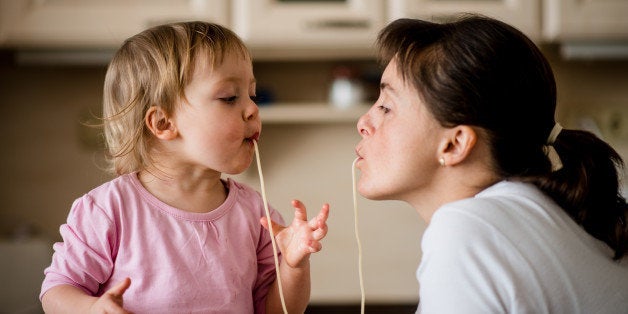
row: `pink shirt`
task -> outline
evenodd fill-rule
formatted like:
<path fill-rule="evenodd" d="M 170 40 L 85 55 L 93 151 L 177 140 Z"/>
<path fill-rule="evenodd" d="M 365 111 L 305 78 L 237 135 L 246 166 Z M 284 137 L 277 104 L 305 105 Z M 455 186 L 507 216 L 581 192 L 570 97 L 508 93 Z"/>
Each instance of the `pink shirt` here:
<path fill-rule="evenodd" d="M 46 269 L 40 297 L 50 288 L 62 284 L 69 284 L 82 289 L 90 295 L 98 296 L 126 277 L 131 277 L 131 285 L 124 295 L 124 305 L 127 310 L 138 313 L 263 313 L 266 295 L 271 284 L 275 279 L 274 260 L 270 236 L 258 221 L 265 215 L 261 196 L 253 188 L 228 179 L 229 192 L 226 200 L 221 206 L 208 213 L 190 213 L 172 207 L 160 201 L 145 189 L 134 173 L 121 176 L 96 188 L 74 202 L 67 221 L 60 229 L 64 242 L 55 243 L 51 266 Z M 272 219 L 283 224 L 280 214 L 271 208 Z"/>

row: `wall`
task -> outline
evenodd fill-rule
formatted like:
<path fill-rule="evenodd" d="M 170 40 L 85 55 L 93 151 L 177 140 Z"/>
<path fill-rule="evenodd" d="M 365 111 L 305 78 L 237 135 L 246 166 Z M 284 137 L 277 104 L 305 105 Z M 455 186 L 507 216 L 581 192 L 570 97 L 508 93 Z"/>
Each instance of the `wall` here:
<path fill-rule="evenodd" d="M 27 226 L 45 238 L 54 241 L 59 239 L 58 228 L 64 221 L 73 200 L 110 177 L 101 170 L 103 163 L 101 151 L 94 144 L 93 131 L 81 125 L 81 121 L 92 120 L 91 113 L 98 113 L 101 101 L 104 66 L 35 66 L 15 65 L 9 52 L 0 55 L 0 132 L 3 142 L 0 158 L 0 234 L 10 237 L 21 227 Z M 357 261 L 351 193 L 351 166 L 354 156 L 353 148 L 359 139 L 354 123 L 322 124 L 313 123 L 304 125 L 286 124 L 264 124 L 260 149 L 269 200 L 289 221 L 293 214 L 288 202 L 293 198 L 302 199 L 313 213 L 324 202 L 331 203 L 330 232 L 322 252 L 313 256 L 313 303 L 334 303 L 359 302 Z M 420 238 L 425 226 L 408 205 L 396 202 L 374 202 L 359 198 L 359 227 L 363 245 L 367 302 L 416 303 L 417 287 L 413 273 L 420 259 Z M 582 117 L 587 115 L 606 122 L 608 112 L 627 112 L 628 101 L 628 61 L 565 61 L 560 59 L 555 49 L 548 46 L 547 52 L 555 68 L 559 89 L 559 121 L 568 127 L 580 127 L 586 124 Z M 255 65 L 257 80 L 272 90 L 279 101 L 322 101 L 326 99 L 330 71 L 339 61 L 306 62 L 266 62 Z M 236 178 L 259 188 L 255 164 Z M 620 136 L 608 139 L 628 159 L 628 140 Z M 369 62 L 358 62 L 357 66 L 370 66 Z"/>
<path fill-rule="evenodd" d="M 554 69 L 558 87 L 558 95 L 559 121 L 566 126 L 588 129 L 592 131 L 589 118 L 596 122 L 600 136 L 614 147 L 628 163 L 628 61 L 609 60 L 601 61 L 582 60 L 578 61 L 566 61 L 559 58 L 555 50 L 549 50 L 547 54 Z"/>

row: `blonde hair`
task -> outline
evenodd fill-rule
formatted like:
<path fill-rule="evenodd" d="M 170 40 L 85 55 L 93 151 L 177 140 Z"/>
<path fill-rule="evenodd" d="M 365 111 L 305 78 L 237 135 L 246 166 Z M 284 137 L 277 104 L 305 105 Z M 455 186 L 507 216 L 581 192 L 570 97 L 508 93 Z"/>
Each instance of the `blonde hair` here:
<path fill-rule="evenodd" d="M 221 64 L 225 53 L 236 53 L 251 61 L 250 53 L 240 38 L 231 30 L 216 24 L 195 21 L 175 23 L 153 27 L 127 39 L 116 53 L 109 64 L 104 83 L 103 102 L 104 132 L 108 153 L 109 171 L 119 175 L 145 169 L 152 163 L 150 153 L 152 134 L 145 124 L 144 120 L 147 110 L 152 106 L 158 106 L 171 115 L 178 101 L 185 98 L 184 89 L 191 79 L 197 59 L 201 57 L 209 61 L 212 67 Z"/>

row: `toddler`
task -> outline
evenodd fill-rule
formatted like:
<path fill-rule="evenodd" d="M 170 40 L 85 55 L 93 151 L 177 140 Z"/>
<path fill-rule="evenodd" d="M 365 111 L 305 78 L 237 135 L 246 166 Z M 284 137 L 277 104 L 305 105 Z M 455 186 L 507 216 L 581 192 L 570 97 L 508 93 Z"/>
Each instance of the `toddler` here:
<path fill-rule="evenodd" d="M 222 179 L 220 174 L 239 174 L 252 163 L 255 142 L 260 138 L 261 122 L 255 101 L 256 85 L 250 53 L 237 35 L 222 26 L 203 22 L 183 22 L 154 27 L 129 38 L 116 53 L 109 66 L 104 85 L 104 129 L 112 170 L 118 177 L 85 194 L 74 202 L 67 221 L 60 229 L 64 241 L 55 244 L 52 264 L 46 269 L 40 297 L 45 312 L 107 313 L 282 313 L 282 304 L 276 276 L 272 245 L 262 199 L 257 191 L 232 179 Z M 284 227 L 281 215 L 272 208 L 273 228 L 281 254 L 279 271 L 287 310 L 291 313 L 303 312 L 309 300 L 310 288 L 309 255 L 322 249 L 320 241 L 326 236 L 329 207 L 326 203 L 317 216 L 308 222 L 305 205 L 294 200 L 295 217 L 291 225 Z"/>

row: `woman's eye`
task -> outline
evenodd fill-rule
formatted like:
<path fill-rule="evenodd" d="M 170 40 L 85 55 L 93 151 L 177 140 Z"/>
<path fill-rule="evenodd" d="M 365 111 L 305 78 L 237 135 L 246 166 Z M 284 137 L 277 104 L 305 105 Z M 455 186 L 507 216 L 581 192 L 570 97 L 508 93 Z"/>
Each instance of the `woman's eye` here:
<path fill-rule="evenodd" d="M 390 111 L 390 109 L 382 105 L 378 106 L 379 109 L 385 113 L 391 112 Z"/>

